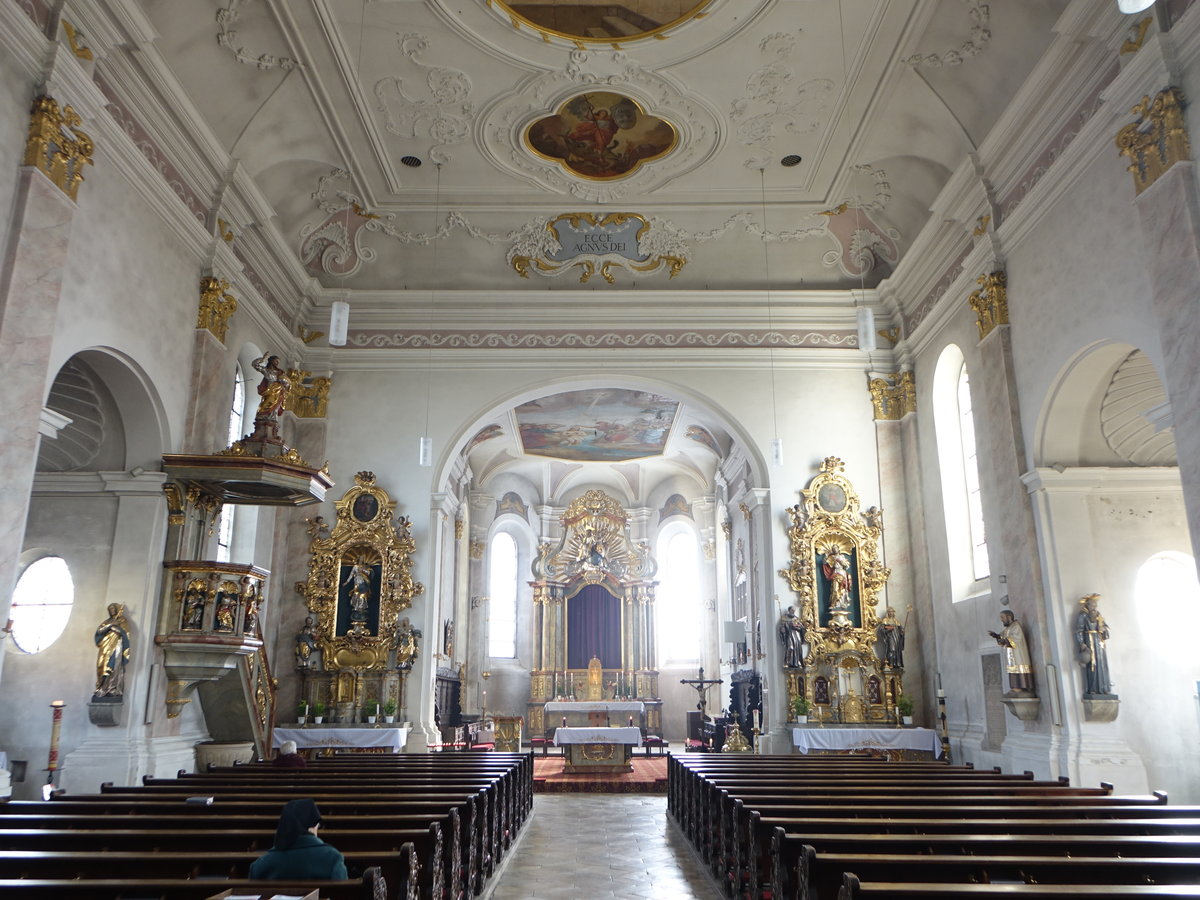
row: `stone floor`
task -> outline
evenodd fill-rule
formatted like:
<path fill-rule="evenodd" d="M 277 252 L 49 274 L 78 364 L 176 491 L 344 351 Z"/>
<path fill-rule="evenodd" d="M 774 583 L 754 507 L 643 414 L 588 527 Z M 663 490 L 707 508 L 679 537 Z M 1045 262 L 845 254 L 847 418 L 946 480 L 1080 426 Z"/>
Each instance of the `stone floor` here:
<path fill-rule="evenodd" d="M 723 896 L 667 813 L 665 796 L 617 794 L 542 794 L 534 797 L 534 812 L 484 898 L 488 900 L 643 900 L 718 900 Z"/>

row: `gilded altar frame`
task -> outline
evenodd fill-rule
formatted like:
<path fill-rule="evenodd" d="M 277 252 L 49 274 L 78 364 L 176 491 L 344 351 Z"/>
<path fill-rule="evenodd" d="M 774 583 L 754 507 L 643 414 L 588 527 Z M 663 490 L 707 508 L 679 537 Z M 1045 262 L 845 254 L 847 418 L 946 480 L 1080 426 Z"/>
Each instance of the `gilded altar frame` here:
<path fill-rule="evenodd" d="M 326 537 L 318 531 L 310 546 L 311 559 L 308 580 L 295 585 L 315 619 L 324 670 L 386 670 L 390 650 L 397 645 L 400 613 L 412 606 L 413 598 L 425 592 L 422 584 L 412 579 L 414 545 L 408 516 L 394 517 L 396 503 L 376 482 L 373 472 L 358 472 L 354 484 L 335 504 L 337 522 Z M 363 577 L 357 580 L 354 572 L 363 572 Z"/>
<path fill-rule="evenodd" d="M 882 511 L 874 507 L 863 511 L 853 484 L 843 475 L 843 460 L 831 456 L 823 460 L 820 471 L 800 493 L 801 502 L 788 509 L 790 524 L 787 530 L 790 564 L 779 572 L 798 596 L 797 613 L 806 630 L 808 650 L 801 667 L 785 668 L 789 712 L 796 697 L 803 696 L 810 701 L 809 720 L 852 723 L 893 721 L 896 696 L 902 691 L 899 673 L 886 668 L 876 652 L 879 601 L 891 571 L 880 560 L 879 547 L 883 532 Z"/>

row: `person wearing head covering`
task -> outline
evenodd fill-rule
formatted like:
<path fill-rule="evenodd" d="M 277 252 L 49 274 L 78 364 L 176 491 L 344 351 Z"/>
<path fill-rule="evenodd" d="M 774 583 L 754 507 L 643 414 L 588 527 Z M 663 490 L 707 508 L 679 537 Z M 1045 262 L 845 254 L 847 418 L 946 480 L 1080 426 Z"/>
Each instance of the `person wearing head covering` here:
<path fill-rule="evenodd" d="M 272 761 L 273 767 L 286 768 L 302 768 L 306 767 L 306 760 L 298 754 L 296 741 L 289 740 L 281 743 L 278 754 Z"/>
<path fill-rule="evenodd" d="M 272 849 L 250 865 L 249 874 L 250 879 L 269 880 L 318 880 L 347 880 L 347 872 L 342 853 L 326 843 L 315 835 L 322 820 L 316 804 L 312 799 L 291 799 L 283 808 Z"/>

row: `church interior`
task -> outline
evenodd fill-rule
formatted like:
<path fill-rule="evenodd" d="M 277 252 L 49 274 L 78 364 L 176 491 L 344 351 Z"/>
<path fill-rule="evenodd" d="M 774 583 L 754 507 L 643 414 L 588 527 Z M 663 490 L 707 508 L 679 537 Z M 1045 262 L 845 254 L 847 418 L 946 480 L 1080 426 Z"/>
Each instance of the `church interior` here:
<path fill-rule="evenodd" d="M 623 3 L 476 0 L 0 0 L 0 356 L 3 360 L 0 517 L 0 795 L 39 800 L 47 785 L 75 793 L 272 755 L 282 735 L 322 753 L 337 746 L 431 756 L 466 747 L 562 756 L 564 767 L 618 772 L 651 749 L 795 756 L 850 734 L 915 735 L 952 763 L 1200 804 L 1200 666 L 1189 628 L 1200 619 L 1200 306 L 1200 189 L 1190 143 L 1190 99 L 1200 94 L 1200 4 L 1182 0 L 640 0 Z M 595 726 L 630 732 L 603 761 L 569 736 Z"/>

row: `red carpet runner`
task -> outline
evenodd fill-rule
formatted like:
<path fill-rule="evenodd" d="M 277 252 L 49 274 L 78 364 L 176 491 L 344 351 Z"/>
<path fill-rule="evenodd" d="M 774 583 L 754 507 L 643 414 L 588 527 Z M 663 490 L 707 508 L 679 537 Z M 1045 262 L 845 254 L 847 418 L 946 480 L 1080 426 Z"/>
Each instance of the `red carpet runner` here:
<path fill-rule="evenodd" d="M 638 757 L 633 760 L 634 771 L 627 773 L 588 775 L 563 773 L 564 761 L 562 757 L 547 757 L 535 756 L 534 793 L 568 793 L 573 792 L 596 793 L 633 793 L 666 794 L 666 757 Z"/>

